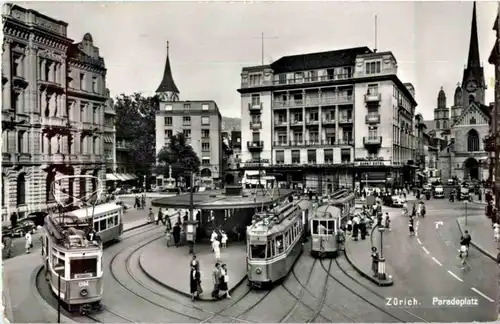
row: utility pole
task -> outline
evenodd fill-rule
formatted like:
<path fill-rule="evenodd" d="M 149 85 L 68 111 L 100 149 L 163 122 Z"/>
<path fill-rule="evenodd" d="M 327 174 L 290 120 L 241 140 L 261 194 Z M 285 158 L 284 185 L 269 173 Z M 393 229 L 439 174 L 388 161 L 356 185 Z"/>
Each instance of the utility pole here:
<path fill-rule="evenodd" d="M 265 39 L 277 39 L 280 37 L 266 37 L 264 36 L 264 32 L 262 32 L 260 37 L 259 38 L 261 41 L 261 65 L 264 65 L 265 59 L 264 57 L 265 53 Z M 254 39 L 256 39 L 255 37 Z"/>
<path fill-rule="evenodd" d="M 191 179 L 190 192 L 190 220 L 194 229 L 194 234 L 193 232 L 192 240 L 190 240 L 189 253 L 192 254 L 194 253 L 194 249 L 196 232 L 196 226 L 195 228 L 196 220 L 194 214 L 194 190 L 195 180 L 194 182 L 195 172 L 191 170 L 191 176 L 190 174 Z"/>

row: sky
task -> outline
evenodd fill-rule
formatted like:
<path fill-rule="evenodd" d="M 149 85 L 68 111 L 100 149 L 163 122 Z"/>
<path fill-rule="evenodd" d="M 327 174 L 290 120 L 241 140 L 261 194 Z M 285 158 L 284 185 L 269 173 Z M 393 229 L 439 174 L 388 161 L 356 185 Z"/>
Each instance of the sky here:
<path fill-rule="evenodd" d="M 21 5 L 68 23 L 68 37 L 79 42 L 85 33 L 89 32 L 105 61 L 107 69 L 107 85 L 113 97 L 122 93 L 129 94 L 136 92 L 152 95 L 161 81 L 166 58 L 166 42 L 170 41 L 170 60 L 175 82 L 180 91 L 180 100 L 215 100 L 223 116 L 240 117 L 241 107 L 239 92 L 241 67 L 261 64 L 261 34 L 264 33 L 264 63 L 268 64 L 284 56 L 362 46 L 375 47 L 375 15 L 377 15 L 377 51 L 392 51 L 398 62 L 398 76 L 404 82 L 411 82 L 416 88 L 417 111 L 423 114 L 425 119 L 433 119 L 433 110 L 437 105 L 437 95 L 442 85 L 448 98 L 447 105 L 452 106 L 455 86 L 461 80 L 464 66 L 467 60 L 473 2 L 377 2 L 373 1 L 353 2 L 315 2 L 311 1 L 285 2 L 105 2 L 17 2 Z M 495 41 L 495 35 L 492 29 L 497 10 L 497 2 L 477 2 L 477 10 L 480 58 L 484 67 L 487 86 L 486 104 L 494 100 L 492 82 L 495 68 L 487 62 Z"/>

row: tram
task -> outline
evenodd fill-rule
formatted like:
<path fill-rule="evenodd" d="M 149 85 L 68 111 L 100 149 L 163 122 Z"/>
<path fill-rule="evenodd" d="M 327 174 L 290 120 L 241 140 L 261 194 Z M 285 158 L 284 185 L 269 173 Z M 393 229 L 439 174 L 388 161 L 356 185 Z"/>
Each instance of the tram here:
<path fill-rule="evenodd" d="M 89 207 L 80 209 L 66 213 L 66 215 L 75 217 L 84 221 L 93 218 L 93 228 L 99 235 L 104 244 L 118 240 L 123 233 L 123 207 L 114 203 L 107 203 L 105 204 L 97 205 L 94 207 Z"/>
<path fill-rule="evenodd" d="M 300 200 L 300 201 L 288 202 L 269 211 L 255 214 L 252 221 L 252 225 L 247 227 L 247 274 L 249 282 L 252 287 L 261 288 L 269 285 L 285 277 L 291 270 L 302 251 L 304 238 L 305 229 L 307 229 L 308 217 L 312 206 L 310 202 L 306 200 Z"/>
<path fill-rule="evenodd" d="M 59 215 L 49 214 L 45 219 L 41 237 L 42 245 L 42 260 L 46 279 L 49 283 L 50 288 L 60 301 L 65 304 L 70 312 L 77 310 L 84 314 L 94 309 L 99 309 L 103 293 L 102 266 L 103 246 L 99 236 L 93 229 L 88 219 L 82 219 L 73 215 Z"/>
<path fill-rule="evenodd" d="M 343 189 L 335 192 L 329 198 L 322 201 L 318 207 L 314 209 L 310 221 L 310 231 L 312 239 L 311 250 L 311 255 L 316 257 L 337 256 L 340 247 L 338 241 L 338 236 L 339 230 L 355 212 L 355 194 Z"/>

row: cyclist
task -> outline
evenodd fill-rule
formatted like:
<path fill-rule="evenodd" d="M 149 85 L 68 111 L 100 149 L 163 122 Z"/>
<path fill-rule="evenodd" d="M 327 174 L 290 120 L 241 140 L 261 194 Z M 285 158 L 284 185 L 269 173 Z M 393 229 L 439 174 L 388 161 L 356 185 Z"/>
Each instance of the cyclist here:
<path fill-rule="evenodd" d="M 461 247 L 459 251 L 459 256 L 461 263 L 461 269 L 463 270 L 470 269 L 470 266 L 467 260 L 468 258 L 468 247 L 465 245 L 461 245 Z"/>

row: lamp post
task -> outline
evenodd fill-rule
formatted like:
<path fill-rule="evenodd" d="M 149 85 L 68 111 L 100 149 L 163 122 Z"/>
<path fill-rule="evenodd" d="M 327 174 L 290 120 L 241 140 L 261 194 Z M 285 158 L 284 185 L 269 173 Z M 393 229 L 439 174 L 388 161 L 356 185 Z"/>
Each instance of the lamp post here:
<path fill-rule="evenodd" d="M 143 182 L 143 186 L 144 196 L 146 195 L 146 175 L 144 175 L 143 180 L 144 178 Z"/>
<path fill-rule="evenodd" d="M 467 200 L 464 201 L 465 207 L 465 224 L 467 227 L 467 218 L 468 214 L 467 210 L 468 202 Z"/>
<path fill-rule="evenodd" d="M 195 181 L 194 182 L 195 173 L 193 170 L 190 174 L 191 183 L 190 188 L 190 218 L 187 222 L 186 234 L 188 243 L 189 245 L 189 252 L 190 254 L 194 254 L 194 249 L 196 237 L 196 233 L 197 221 L 195 218 L 194 213 L 194 201 L 193 197 L 194 193 L 194 189 Z"/>
<path fill-rule="evenodd" d="M 380 280 L 384 280 L 386 279 L 385 266 L 385 259 L 383 256 L 383 234 L 385 230 L 386 229 L 382 226 L 379 226 L 378 229 L 380 233 L 380 256 L 378 262 L 378 276 Z"/>

